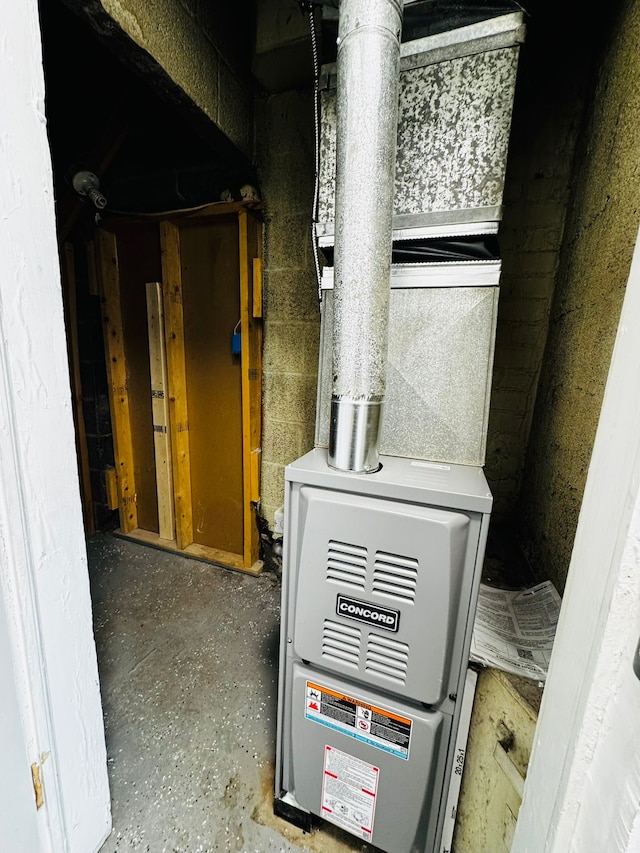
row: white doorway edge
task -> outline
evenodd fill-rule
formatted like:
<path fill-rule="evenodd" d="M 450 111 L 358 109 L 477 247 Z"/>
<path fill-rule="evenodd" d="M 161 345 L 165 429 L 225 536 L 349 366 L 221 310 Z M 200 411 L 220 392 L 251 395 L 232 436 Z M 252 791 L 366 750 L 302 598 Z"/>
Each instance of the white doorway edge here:
<path fill-rule="evenodd" d="M 512 853 L 637 853 L 640 849 L 640 683 L 633 674 L 632 661 L 640 630 L 640 246 L 637 240 L 631 267 L 584 494 L 549 672 L 544 692 Z"/>
<path fill-rule="evenodd" d="M 0 229 L 0 472 L 0 616 L 8 625 L 15 684 L 2 687 L 15 690 L 19 703 L 27 761 L 40 765 L 44 789 L 44 806 L 35 813 L 41 850 L 56 853 L 90 853 L 100 848 L 111 827 L 105 743 L 80 499 L 55 224 L 51 162 L 44 111 L 44 82 L 37 1 L 8 3 L 3 13 L 3 34 L 0 43 Z"/>

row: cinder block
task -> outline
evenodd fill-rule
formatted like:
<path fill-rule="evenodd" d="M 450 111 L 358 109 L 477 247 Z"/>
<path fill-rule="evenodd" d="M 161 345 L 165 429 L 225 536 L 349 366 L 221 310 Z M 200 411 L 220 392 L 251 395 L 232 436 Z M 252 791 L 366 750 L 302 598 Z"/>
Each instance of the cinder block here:
<path fill-rule="evenodd" d="M 538 375 L 537 370 L 525 369 L 514 369 L 510 366 L 503 367 L 497 364 L 494 368 L 492 380 L 492 395 L 501 391 L 525 392 L 529 393 L 535 384 Z"/>
<path fill-rule="evenodd" d="M 276 373 L 283 372 L 304 374 L 307 361 L 307 342 L 305 336 L 306 323 L 300 322 L 287 322 L 276 321 L 265 323 L 263 367 L 265 373 Z"/>
<path fill-rule="evenodd" d="M 278 507 L 282 505 L 284 501 L 284 465 L 275 463 L 267 462 L 263 460 L 261 467 L 261 500 L 267 505 Z"/>
<path fill-rule="evenodd" d="M 554 293 L 555 275 L 542 275 L 530 276 L 528 273 L 523 276 L 512 274 L 504 273 L 501 279 L 501 300 L 510 297 L 525 297 L 547 299 L 550 305 Z"/>
<path fill-rule="evenodd" d="M 513 347 L 522 346 L 531 347 L 532 355 L 542 351 L 546 340 L 547 328 L 546 320 L 533 321 L 531 322 L 512 320 L 508 322 L 502 322 L 498 324 L 497 339 L 496 347 L 501 346 Z"/>
<path fill-rule="evenodd" d="M 496 344 L 494 360 L 494 368 L 499 367 L 516 369 L 517 370 L 528 369 L 535 373 L 539 368 L 539 360 L 536 356 L 536 353 L 531 351 L 531 347 L 519 346 L 500 346 Z"/>
<path fill-rule="evenodd" d="M 293 215 L 279 211 L 277 216 L 272 215 L 271 210 L 268 205 L 268 199 L 265 199 L 270 217 L 265 229 L 265 243 L 266 247 L 265 268 L 268 273 L 273 270 L 299 268 L 301 258 L 305 258 L 304 266 L 309 266 L 306 259 L 311 242 L 310 213 Z"/>
<path fill-rule="evenodd" d="M 307 423 L 315 420 L 316 384 L 315 378 L 299 374 L 294 374 L 282 372 L 269 372 L 264 374 L 263 395 L 263 405 L 265 413 L 284 423 Z"/>
<path fill-rule="evenodd" d="M 532 298 L 520 296 L 516 297 L 506 296 L 500 300 L 498 312 L 498 323 L 523 321 L 528 322 L 533 322 L 548 321 L 550 310 L 550 304 L 548 299 L 540 298 Z"/>
<path fill-rule="evenodd" d="M 501 389 L 493 391 L 491 395 L 490 411 L 514 412 L 519 413 L 524 412 L 527 406 L 529 397 L 529 388 L 523 390 Z"/>
<path fill-rule="evenodd" d="M 501 411 L 490 409 L 488 431 L 495 435 L 504 436 L 521 436 L 524 417 L 523 413 L 515 412 Z"/>
<path fill-rule="evenodd" d="M 313 269 L 305 268 L 294 268 L 269 271 L 265 277 L 265 316 L 269 322 L 276 321 L 286 322 L 290 320 L 309 320 L 319 323 L 319 310 L 317 292 L 317 279 Z"/>
<path fill-rule="evenodd" d="M 544 252 L 537 252 L 515 255 L 506 255 L 503 259 L 503 269 L 506 275 L 510 275 L 515 274 L 522 270 L 529 276 L 541 274 L 554 274 L 557 268 L 558 260 L 558 255 L 556 251 L 546 251 Z"/>
<path fill-rule="evenodd" d="M 282 421 L 265 417 L 263 425 L 262 453 L 264 462 L 286 465 L 301 456 L 302 438 L 302 428 L 297 424 L 286 423 Z"/>

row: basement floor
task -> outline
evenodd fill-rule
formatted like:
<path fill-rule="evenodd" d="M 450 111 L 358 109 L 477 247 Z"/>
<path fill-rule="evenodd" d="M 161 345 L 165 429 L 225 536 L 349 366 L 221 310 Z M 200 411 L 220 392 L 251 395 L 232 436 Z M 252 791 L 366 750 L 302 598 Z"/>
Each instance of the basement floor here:
<path fill-rule="evenodd" d="M 272 571 L 254 577 L 165 552 L 106 533 L 92 536 L 87 543 L 99 672 L 104 713 L 112 805 L 113 831 L 99 852 L 210 853 L 217 851 L 248 853 L 342 853 L 374 849 L 328 824 L 308 835 L 272 814 L 276 722 L 280 580 Z"/>

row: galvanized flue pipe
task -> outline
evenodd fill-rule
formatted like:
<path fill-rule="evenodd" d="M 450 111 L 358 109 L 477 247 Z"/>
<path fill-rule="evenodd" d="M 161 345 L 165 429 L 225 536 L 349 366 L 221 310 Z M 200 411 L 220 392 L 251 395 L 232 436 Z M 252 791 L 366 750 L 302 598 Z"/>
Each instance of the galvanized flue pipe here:
<path fill-rule="evenodd" d="M 397 125 L 400 46 L 403 0 L 340 0 L 337 65 L 337 114 L 334 290 L 333 375 L 328 465 L 343 471 L 372 472 L 379 469 L 379 430 L 385 389 Z"/>

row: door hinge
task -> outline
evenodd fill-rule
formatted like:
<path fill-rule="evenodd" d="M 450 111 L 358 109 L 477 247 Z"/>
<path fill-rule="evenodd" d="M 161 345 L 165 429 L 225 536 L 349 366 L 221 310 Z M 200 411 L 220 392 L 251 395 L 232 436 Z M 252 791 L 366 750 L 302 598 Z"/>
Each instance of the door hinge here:
<path fill-rule="evenodd" d="M 36 804 L 36 808 L 39 810 L 44 803 L 43 789 L 41 777 L 41 769 L 39 763 L 31 763 L 31 772 Z"/>

